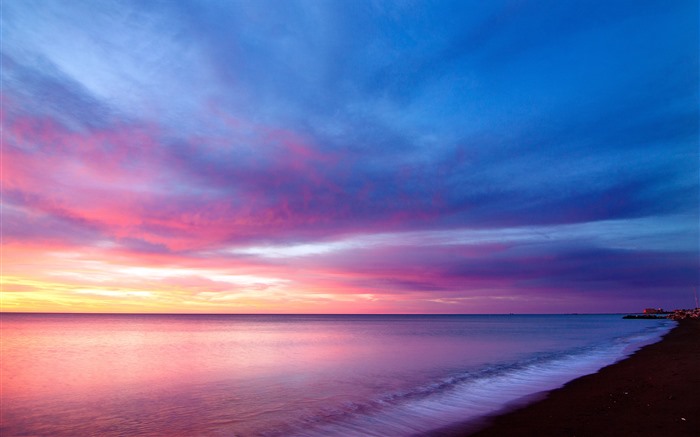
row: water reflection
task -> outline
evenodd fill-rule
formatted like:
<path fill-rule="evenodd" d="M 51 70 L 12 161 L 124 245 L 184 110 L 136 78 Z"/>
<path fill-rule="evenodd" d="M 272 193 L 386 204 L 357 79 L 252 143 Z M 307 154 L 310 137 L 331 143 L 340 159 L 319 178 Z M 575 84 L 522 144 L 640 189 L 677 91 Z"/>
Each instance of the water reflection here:
<path fill-rule="evenodd" d="M 427 386 L 452 374 L 481 369 L 494 363 L 513 362 L 541 352 L 586 345 L 599 340 L 596 330 L 615 332 L 607 323 L 601 329 L 589 321 L 585 330 L 568 320 L 553 320 L 559 330 L 543 329 L 540 322 L 499 318 L 369 317 L 197 316 L 20 315 L 2 314 L 2 435 L 35 434 L 57 435 L 218 434 L 255 435 L 261 433 L 281 433 L 294 424 L 334 419 L 379 401 Z"/>

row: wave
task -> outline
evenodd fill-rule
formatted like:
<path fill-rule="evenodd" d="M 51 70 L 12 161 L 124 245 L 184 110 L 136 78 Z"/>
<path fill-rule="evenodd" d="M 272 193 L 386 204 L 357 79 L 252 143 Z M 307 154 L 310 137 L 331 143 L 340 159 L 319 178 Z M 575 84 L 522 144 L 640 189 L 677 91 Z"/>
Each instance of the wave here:
<path fill-rule="evenodd" d="M 675 325 L 664 324 L 652 327 L 640 334 L 617 338 L 609 342 L 557 353 L 537 354 L 525 360 L 513 363 L 495 363 L 476 371 L 454 374 L 428 385 L 422 386 L 406 392 L 394 393 L 363 403 L 351 403 L 309 415 L 281 430 L 267 432 L 261 435 L 270 436 L 286 435 L 314 437 L 341 436 L 404 436 L 423 435 L 461 423 L 477 421 L 542 392 L 551 391 L 578 377 L 593 373 L 630 355 L 643 346 L 657 341 Z"/>

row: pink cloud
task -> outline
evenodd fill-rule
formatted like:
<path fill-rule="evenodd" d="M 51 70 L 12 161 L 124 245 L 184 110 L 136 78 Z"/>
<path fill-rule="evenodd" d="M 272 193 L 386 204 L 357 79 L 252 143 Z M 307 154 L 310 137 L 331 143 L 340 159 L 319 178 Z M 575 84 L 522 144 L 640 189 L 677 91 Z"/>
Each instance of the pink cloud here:
<path fill-rule="evenodd" d="M 293 226 L 306 219 L 298 216 L 296 222 L 290 209 L 290 199 L 284 197 L 271 205 L 255 187 L 257 183 L 249 179 L 246 189 L 233 194 L 211 186 L 183 179 L 177 164 L 166 151 L 167 147 L 159 142 L 160 133 L 157 129 L 140 126 L 119 126 L 109 130 L 72 131 L 46 118 L 25 116 L 6 120 L 6 141 L 3 153 L 4 162 L 3 187 L 12 200 L 30 209 L 70 220 L 82 221 L 101 230 L 107 237 L 120 239 L 133 238 L 179 250 L 215 244 L 231 238 L 236 239 Z M 261 187 L 272 183 L 283 187 L 292 172 L 304 173 L 317 184 L 325 183 L 306 163 L 306 158 L 317 156 L 296 134 L 278 130 L 270 133 L 269 138 L 284 152 L 276 156 L 273 170 L 267 176 L 271 181 L 260 181 Z"/>

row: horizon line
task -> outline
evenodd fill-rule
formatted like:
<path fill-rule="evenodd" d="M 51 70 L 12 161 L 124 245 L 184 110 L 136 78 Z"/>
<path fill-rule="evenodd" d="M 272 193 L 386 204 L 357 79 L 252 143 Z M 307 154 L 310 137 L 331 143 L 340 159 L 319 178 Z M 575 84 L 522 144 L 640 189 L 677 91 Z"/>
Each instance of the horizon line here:
<path fill-rule="evenodd" d="M 194 313 L 138 312 L 64 312 L 18 311 L 0 311 L 0 315 L 7 314 L 61 315 L 175 315 L 198 316 L 470 316 L 482 315 L 486 316 L 495 315 L 595 315 L 641 314 L 641 311 L 633 312 L 610 312 L 592 313 L 588 312 L 544 313 L 516 313 L 512 312 L 502 313 Z"/>

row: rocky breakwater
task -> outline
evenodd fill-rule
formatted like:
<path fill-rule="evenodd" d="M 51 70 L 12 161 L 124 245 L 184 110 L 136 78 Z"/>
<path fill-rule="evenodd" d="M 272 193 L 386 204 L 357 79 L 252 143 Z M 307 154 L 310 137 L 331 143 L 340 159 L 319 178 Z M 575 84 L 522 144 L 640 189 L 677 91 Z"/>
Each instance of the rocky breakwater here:
<path fill-rule="evenodd" d="M 689 309 L 675 310 L 666 317 L 673 320 L 685 320 L 689 319 L 694 320 L 700 320 L 700 308 L 696 308 L 694 309 Z"/>

